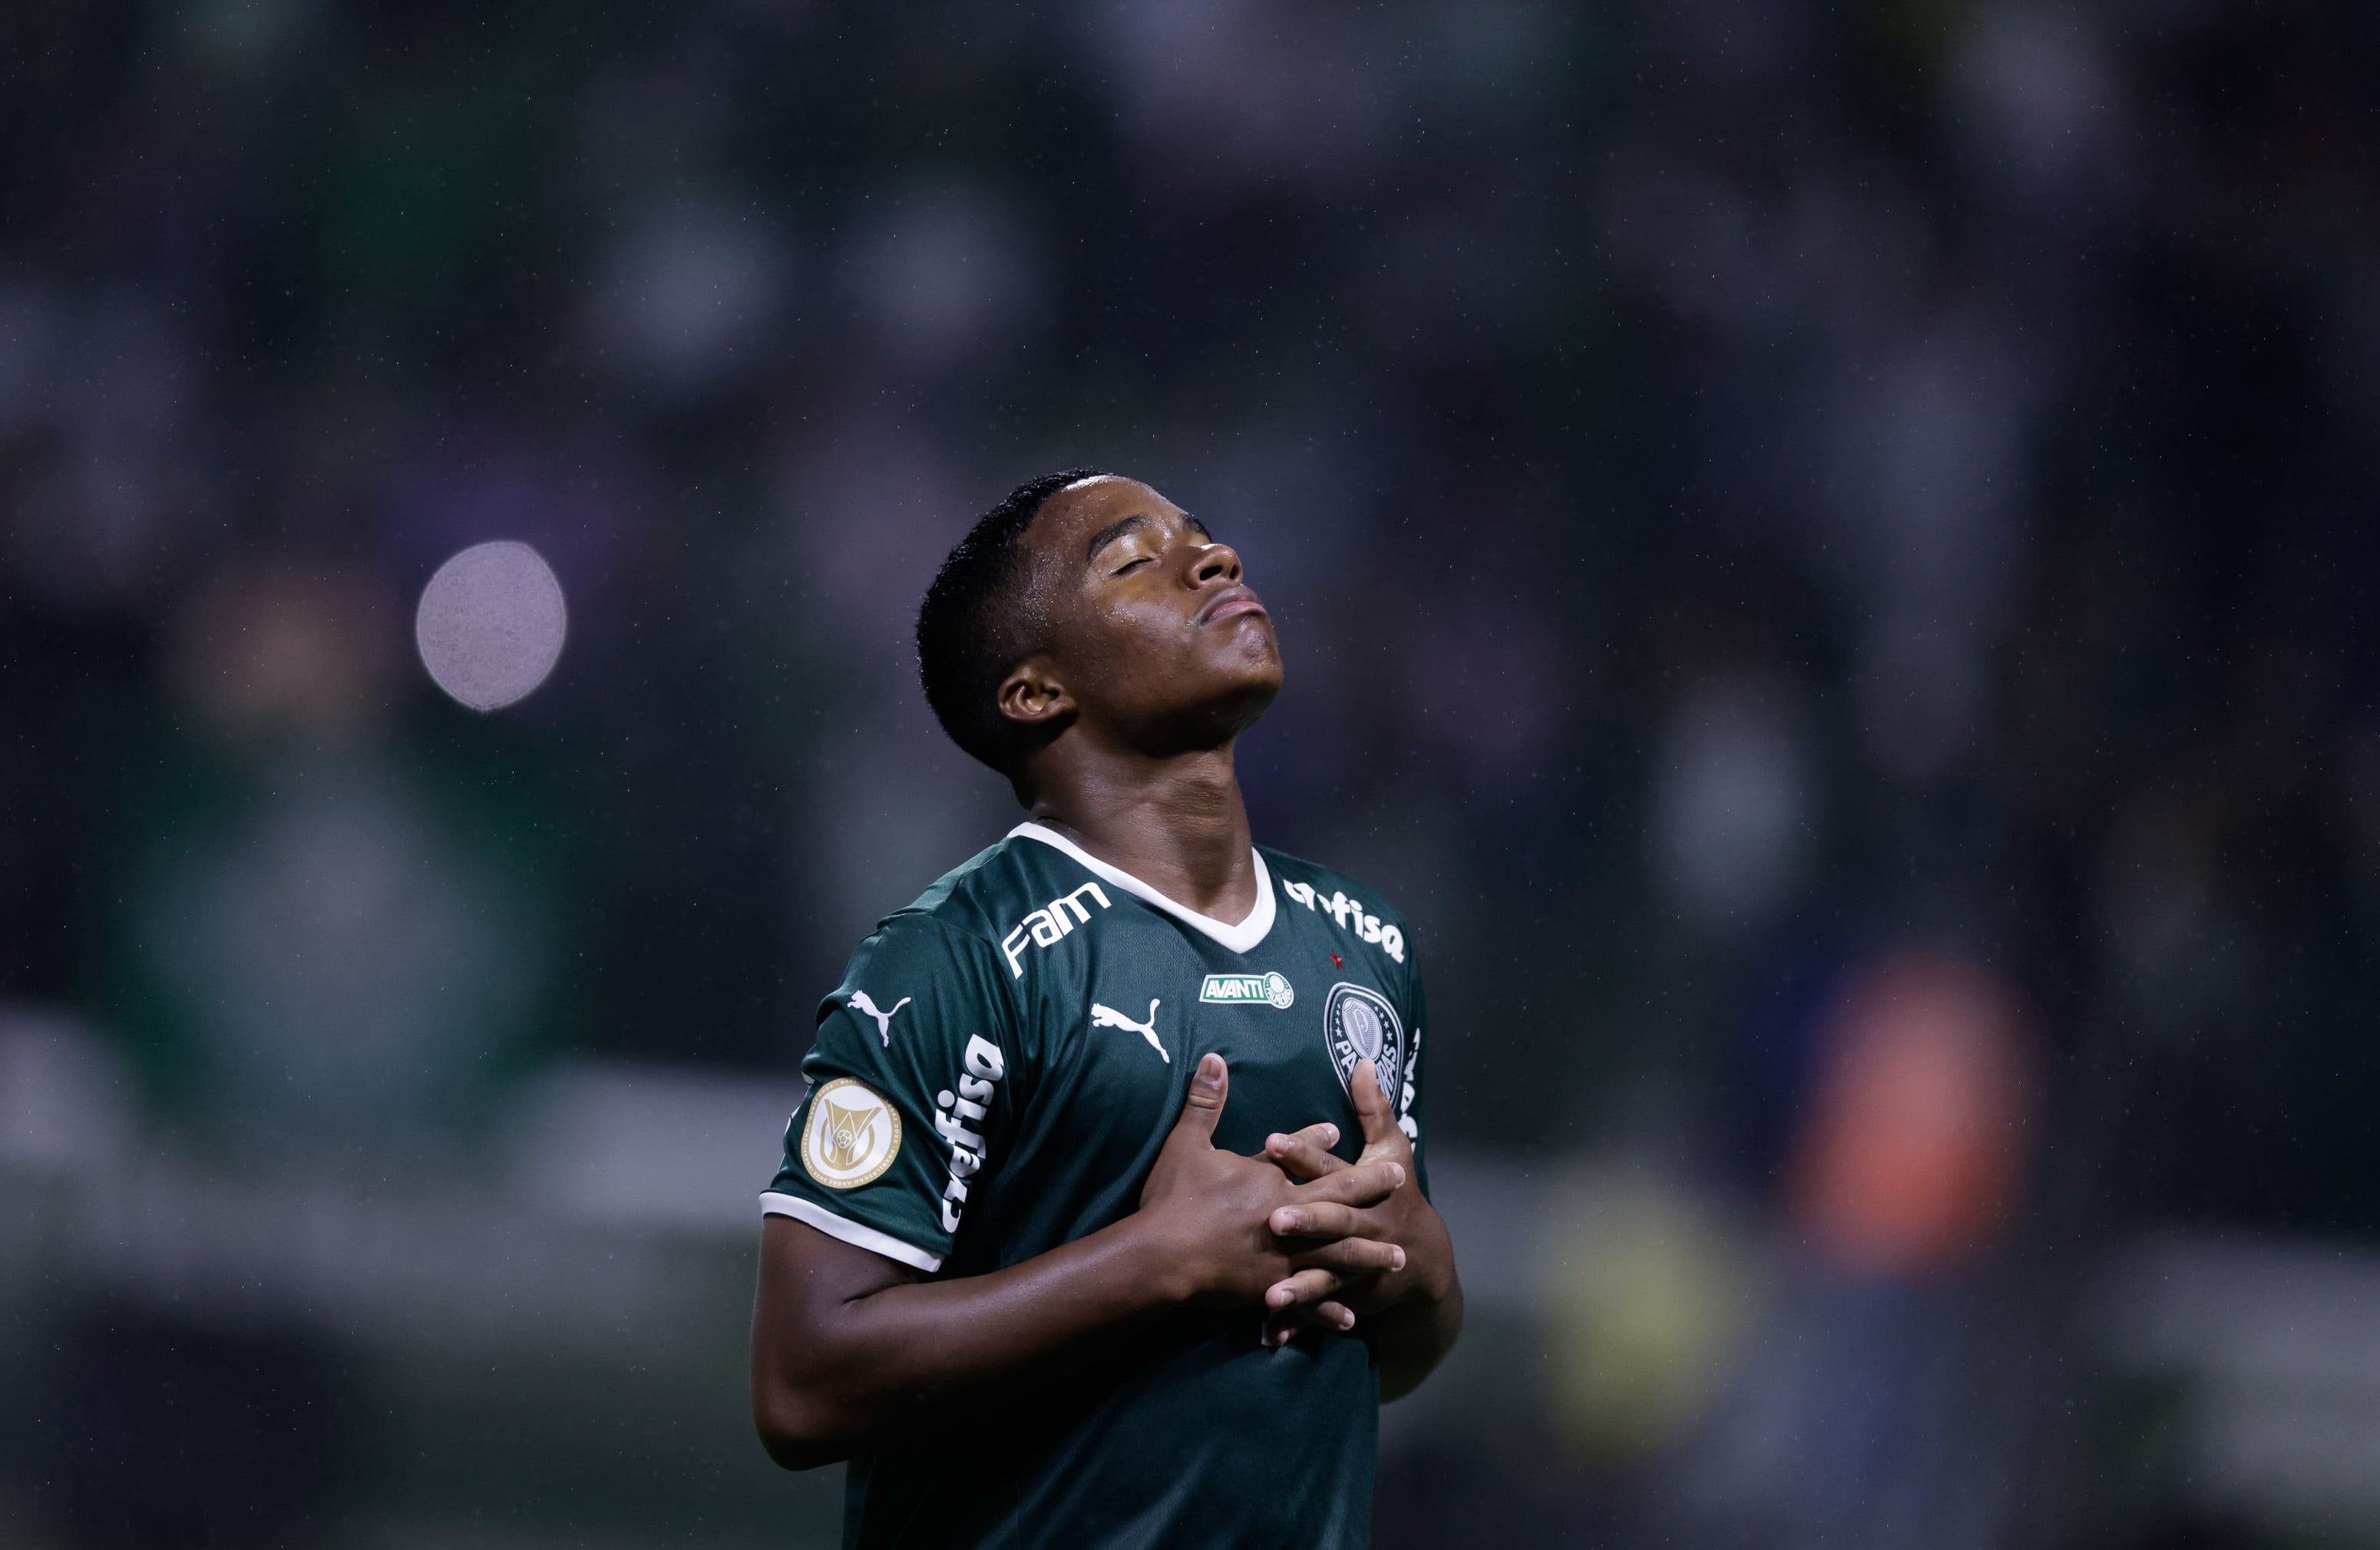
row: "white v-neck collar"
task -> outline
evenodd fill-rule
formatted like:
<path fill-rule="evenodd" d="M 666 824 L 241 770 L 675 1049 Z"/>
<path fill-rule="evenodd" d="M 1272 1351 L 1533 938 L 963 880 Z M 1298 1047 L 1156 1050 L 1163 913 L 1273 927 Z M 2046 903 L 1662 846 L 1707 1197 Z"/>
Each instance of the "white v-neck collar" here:
<path fill-rule="evenodd" d="M 1269 871 L 1260 853 L 1251 850 L 1258 895 L 1251 913 L 1238 925 L 1230 925 L 1187 908 L 1135 877 L 1100 860 L 1054 830 L 1028 820 L 1009 830 L 1010 837 L 1026 837 L 1052 846 L 1075 860 L 1099 878 L 1138 898 L 1204 934 L 1232 951 L 1245 954 L 1264 940 L 1273 924 L 1277 909 Z"/>

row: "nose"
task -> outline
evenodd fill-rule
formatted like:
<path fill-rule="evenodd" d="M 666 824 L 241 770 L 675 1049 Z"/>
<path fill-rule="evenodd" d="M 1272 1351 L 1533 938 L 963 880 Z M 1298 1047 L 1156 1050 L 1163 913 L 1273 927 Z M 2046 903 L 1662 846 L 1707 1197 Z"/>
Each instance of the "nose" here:
<path fill-rule="evenodd" d="M 1215 542 L 1196 550 L 1192 574 L 1194 587 L 1202 587 L 1210 584 L 1230 585 L 1238 582 L 1242 575 L 1242 563 L 1235 551 L 1226 544 Z"/>

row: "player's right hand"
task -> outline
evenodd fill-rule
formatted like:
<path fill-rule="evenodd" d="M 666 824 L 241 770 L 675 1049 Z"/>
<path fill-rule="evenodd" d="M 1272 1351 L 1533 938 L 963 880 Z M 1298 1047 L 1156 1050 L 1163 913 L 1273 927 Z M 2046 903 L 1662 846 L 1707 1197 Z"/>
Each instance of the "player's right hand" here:
<path fill-rule="evenodd" d="M 1215 1148 L 1212 1138 L 1228 1096 L 1228 1072 L 1222 1058 L 1209 1052 L 1193 1073 L 1184 1108 L 1142 1190 L 1139 1208 L 1161 1241 L 1166 1273 L 1183 1300 L 1265 1308 L 1267 1292 L 1289 1278 L 1306 1246 L 1285 1241 L 1271 1231 L 1268 1219 L 1281 1206 L 1330 1203 L 1365 1209 L 1389 1197 L 1404 1180 L 1402 1164 L 1385 1161 L 1347 1167 L 1299 1186 L 1273 1161 Z M 1354 1312 L 1318 1293 L 1268 1309 L 1273 1327 L 1284 1319 L 1343 1331 L 1354 1326 Z M 1390 1244 L 1342 1238 L 1338 1252 L 1383 1273 L 1396 1268 L 1402 1252 Z"/>

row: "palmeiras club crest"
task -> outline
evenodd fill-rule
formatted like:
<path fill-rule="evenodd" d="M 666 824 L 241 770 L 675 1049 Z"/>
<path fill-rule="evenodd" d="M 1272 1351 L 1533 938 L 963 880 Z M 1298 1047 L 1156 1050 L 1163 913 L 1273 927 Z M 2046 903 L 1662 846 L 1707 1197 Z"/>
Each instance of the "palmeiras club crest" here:
<path fill-rule="evenodd" d="M 1407 1037 L 1394 1009 L 1385 998 L 1366 987 L 1341 981 L 1329 991 L 1324 1011 L 1326 1046 L 1343 1087 L 1350 1089 L 1356 1062 L 1367 1059 L 1375 1061 L 1382 1091 L 1393 1108 L 1401 1094 L 1408 1051 Z"/>

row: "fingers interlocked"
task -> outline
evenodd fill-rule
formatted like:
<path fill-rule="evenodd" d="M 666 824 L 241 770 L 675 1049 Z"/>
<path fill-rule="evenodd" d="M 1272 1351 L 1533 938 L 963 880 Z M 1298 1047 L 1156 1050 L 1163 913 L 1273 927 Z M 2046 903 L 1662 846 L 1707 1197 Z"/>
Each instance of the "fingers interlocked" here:
<path fill-rule="evenodd" d="M 1334 1298 L 1352 1286 L 1363 1291 L 1406 1266 L 1391 1198 L 1408 1177 L 1412 1151 L 1367 1060 L 1350 1084 L 1366 1145 L 1352 1165 L 1329 1150 L 1339 1142 L 1339 1128 L 1327 1122 L 1269 1137 L 1264 1155 L 1300 1184 L 1295 1204 L 1276 1207 L 1266 1223 L 1276 1238 L 1310 1245 L 1291 1253 L 1292 1275 L 1269 1290 L 1267 1341 L 1282 1344 L 1301 1326 L 1353 1327 L 1354 1313 Z"/>
<path fill-rule="evenodd" d="M 1406 1169 L 1396 1161 L 1349 1165 L 1330 1155 L 1312 1136 L 1313 1126 L 1297 1137 L 1273 1139 L 1292 1143 L 1280 1156 L 1269 1144 L 1267 1155 L 1285 1163 L 1293 1176 L 1306 1176 L 1312 1181 L 1297 1189 L 1301 1204 L 1277 1208 L 1267 1220 L 1275 1236 L 1308 1244 L 1291 1254 L 1292 1274 L 1267 1291 L 1267 1307 L 1277 1314 L 1311 1313 L 1294 1322 L 1348 1330 L 1354 1325 L 1354 1313 L 1332 1298 L 1350 1285 L 1365 1283 L 1404 1268 L 1403 1248 L 1385 1240 L 1384 1229 L 1369 1210 L 1390 1197 L 1406 1181 Z M 1267 1337 L 1278 1345 L 1294 1332 L 1275 1323 Z"/>

